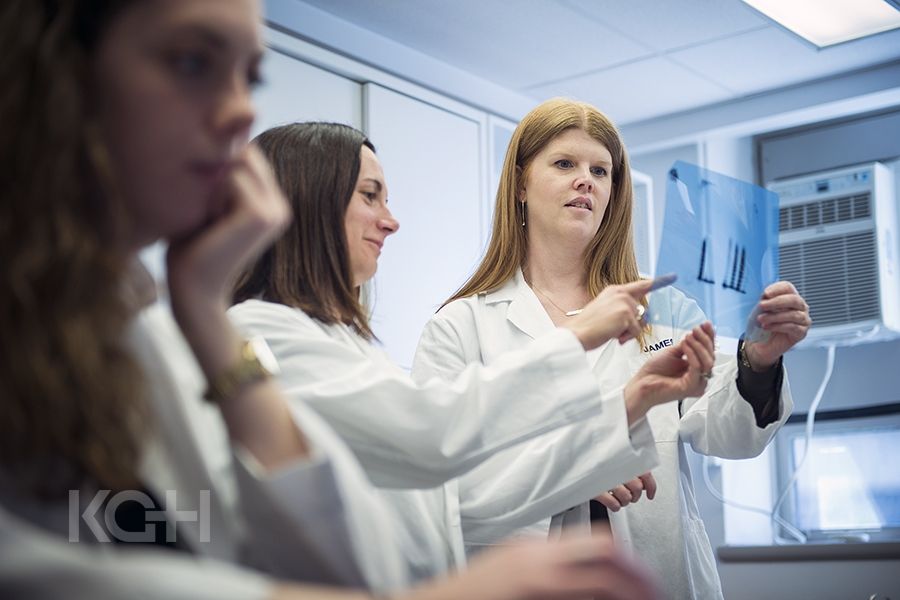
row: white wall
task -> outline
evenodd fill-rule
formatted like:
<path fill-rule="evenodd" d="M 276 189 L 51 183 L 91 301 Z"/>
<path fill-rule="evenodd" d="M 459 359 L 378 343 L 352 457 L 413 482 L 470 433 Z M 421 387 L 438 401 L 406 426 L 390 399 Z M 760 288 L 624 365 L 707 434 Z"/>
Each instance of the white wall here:
<path fill-rule="evenodd" d="M 701 140 L 700 149 L 703 166 L 711 170 L 743 181 L 754 182 L 753 141 L 751 136 L 738 137 L 714 135 Z"/>

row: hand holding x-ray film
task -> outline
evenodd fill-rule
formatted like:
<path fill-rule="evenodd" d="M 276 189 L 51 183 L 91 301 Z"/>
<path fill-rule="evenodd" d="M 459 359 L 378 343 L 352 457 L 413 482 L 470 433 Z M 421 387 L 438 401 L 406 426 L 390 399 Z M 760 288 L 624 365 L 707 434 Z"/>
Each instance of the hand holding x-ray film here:
<path fill-rule="evenodd" d="M 666 180 L 666 204 L 656 273 L 677 273 L 677 287 L 695 301 L 715 326 L 720 335 L 737 338 L 746 330 L 748 340 L 757 341 L 764 333 L 751 315 L 765 288 L 776 280 L 778 272 L 778 196 L 769 190 L 678 160 L 671 169 Z"/>

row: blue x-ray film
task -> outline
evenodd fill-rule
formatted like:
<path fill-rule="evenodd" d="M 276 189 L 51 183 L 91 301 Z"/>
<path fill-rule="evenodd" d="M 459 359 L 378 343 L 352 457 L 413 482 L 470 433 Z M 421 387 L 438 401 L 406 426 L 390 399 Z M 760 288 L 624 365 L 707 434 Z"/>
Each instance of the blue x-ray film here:
<path fill-rule="evenodd" d="M 736 338 L 746 330 L 749 339 L 758 339 L 763 331 L 747 323 L 766 286 L 776 280 L 778 272 L 778 196 L 772 191 L 678 160 L 667 175 L 665 212 L 656 274 L 675 273 L 679 276 L 675 286 L 695 301 L 715 326 L 719 335 Z"/>

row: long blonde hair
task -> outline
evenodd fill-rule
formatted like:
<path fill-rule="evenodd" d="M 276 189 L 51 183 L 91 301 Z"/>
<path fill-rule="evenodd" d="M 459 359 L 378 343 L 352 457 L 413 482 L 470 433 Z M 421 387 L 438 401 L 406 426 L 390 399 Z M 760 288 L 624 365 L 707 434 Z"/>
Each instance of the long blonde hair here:
<path fill-rule="evenodd" d="M 496 198 L 492 231 L 485 257 L 469 280 L 444 303 L 497 289 L 515 276 L 516 271 L 525 264 L 527 244 L 527 228 L 522 226 L 524 208 L 517 200 L 517 193 L 535 156 L 560 134 L 571 129 L 580 129 L 605 146 L 613 157 L 611 197 L 603 219 L 585 254 L 588 291 L 595 298 L 607 285 L 628 283 L 640 279 L 634 253 L 632 231 L 632 212 L 633 192 L 629 160 L 619 132 L 609 118 L 589 104 L 556 97 L 537 106 L 520 122 L 513 134 L 507 150 Z"/>

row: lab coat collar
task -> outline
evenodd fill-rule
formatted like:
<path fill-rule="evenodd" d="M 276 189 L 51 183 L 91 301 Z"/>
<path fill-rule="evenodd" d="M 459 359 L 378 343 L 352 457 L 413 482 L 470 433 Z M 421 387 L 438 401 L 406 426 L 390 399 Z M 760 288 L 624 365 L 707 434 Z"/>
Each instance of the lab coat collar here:
<path fill-rule="evenodd" d="M 532 289 L 526 282 L 520 268 L 515 276 L 498 289 L 485 295 L 485 305 L 490 305 L 508 302 L 506 318 L 514 326 L 533 339 L 551 332 L 555 329 L 555 325 Z M 588 362 L 591 368 L 595 367 L 600 357 L 614 351 L 615 345 L 611 339 L 597 349 L 588 353 Z"/>
<path fill-rule="evenodd" d="M 486 294 L 485 302 L 489 305 L 508 301 L 507 320 L 531 338 L 535 338 L 553 331 L 555 326 L 546 312 L 532 289 L 528 286 L 520 268 L 513 278 L 497 290 Z"/>

